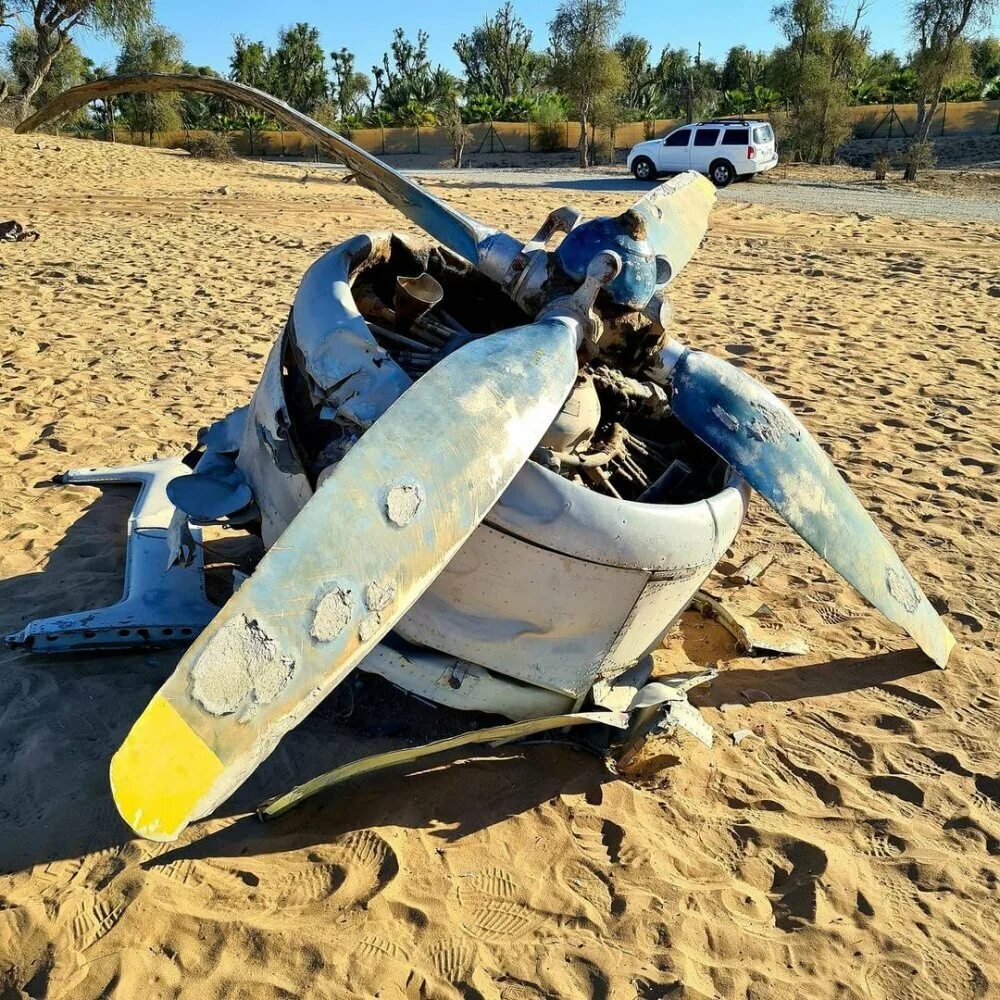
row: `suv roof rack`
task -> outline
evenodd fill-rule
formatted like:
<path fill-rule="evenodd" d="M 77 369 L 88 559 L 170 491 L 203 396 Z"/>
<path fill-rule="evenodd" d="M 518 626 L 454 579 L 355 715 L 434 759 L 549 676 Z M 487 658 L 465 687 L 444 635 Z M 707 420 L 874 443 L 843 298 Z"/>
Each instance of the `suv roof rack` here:
<path fill-rule="evenodd" d="M 700 122 L 697 124 L 722 124 L 745 125 L 750 125 L 752 121 L 741 117 L 742 118 L 717 118 L 709 120 L 705 122 Z"/>

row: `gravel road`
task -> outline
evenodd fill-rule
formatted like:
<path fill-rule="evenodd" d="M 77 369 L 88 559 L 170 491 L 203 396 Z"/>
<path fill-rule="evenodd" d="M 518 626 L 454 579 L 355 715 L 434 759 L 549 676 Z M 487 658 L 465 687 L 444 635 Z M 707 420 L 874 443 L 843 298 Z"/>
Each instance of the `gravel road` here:
<path fill-rule="evenodd" d="M 926 193 L 867 189 L 829 182 L 787 181 L 737 183 L 719 191 L 719 199 L 767 205 L 794 210 L 936 219 L 1000 223 L 1000 199 L 969 198 Z M 637 181 L 622 171 L 543 171 L 518 169 L 478 169 L 463 171 L 461 177 L 464 182 L 475 186 L 496 185 L 511 187 L 553 187 L 585 191 L 622 191 L 638 195 L 654 185 Z M 412 175 L 454 182 L 457 178 L 455 170 L 412 170 Z"/>
<path fill-rule="evenodd" d="M 765 182 L 738 183 L 720 191 L 719 198 L 723 200 L 766 205 L 793 210 L 828 212 L 836 214 L 858 213 L 864 215 L 1000 223 L 1000 199 L 971 198 L 924 193 L 874 190 L 830 182 L 781 180 Z M 583 173 L 573 169 L 543 170 L 527 168 L 473 168 L 459 172 L 447 169 L 413 169 L 405 172 L 414 177 L 477 187 L 491 186 L 536 188 L 541 187 L 563 188 L 569 191 L 618 191 L 640 195 L 654 184 L 637 182 L 621 168 L 598 168 Z M 343 170 L 339 165 L 319 163 L 301 163 L 304 168 Z"/>

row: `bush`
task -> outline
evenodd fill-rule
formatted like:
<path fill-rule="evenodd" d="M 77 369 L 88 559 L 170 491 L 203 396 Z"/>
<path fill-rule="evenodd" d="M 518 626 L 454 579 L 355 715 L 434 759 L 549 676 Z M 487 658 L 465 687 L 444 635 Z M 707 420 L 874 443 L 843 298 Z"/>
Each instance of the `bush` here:
<path fill-rule="evenodd" d="M 21 119 L 20 110 L 20 102 L 14 98 L 9 98 L 0 105 L 0 127 L 7 128 L 13 128 L 20 123 Z"/>
<path fill-rule="evenodd" d="M 904 179 L 914 181 L 919 170 L 933 167 L 936 162 L 933 143 L 926 140 L 921 142 L 913 142 L 903 152 L 902 159 L 904 170 Z"/>
<path fill-rule="evenodd" d="M 567 132 L 565 123 L 567 112 L 564 102 L 557 99 L 551 94 L 544 99 L 539 100 L 532 114 L 531 141 L 532 148 L 545 152 L 554 152 L 566 149 Z"/>
<path fill-rule="evenodd" d="M 591 140 L 589 144 L 589 159 L 592 164 L 597 165 L 613 165 L 615 149 L 609 138 L 597 138 Z"/>
<path fill-rule="evenodd" d="M 566 148 L 566 128 L 563 122 L 537 122 L 532 125 L 531 132 L 531 140 L 532 148 L 544 152 L 557 152 Z"/>
<path fill-rule="evenodd" d="M 887 149 L 882 148 L 875 153 L 873 163 L 875 180 L 884 181 L 891 163 L 891 159 Z"/>
<path fill-rule="evenodd" d="M 182 145 L 191 156 L 219 161 L 230 161 L 235 160 L 237 156 L 229 136 L 224 133 L 212 132 L 203 137 L 188 140 Z"/>

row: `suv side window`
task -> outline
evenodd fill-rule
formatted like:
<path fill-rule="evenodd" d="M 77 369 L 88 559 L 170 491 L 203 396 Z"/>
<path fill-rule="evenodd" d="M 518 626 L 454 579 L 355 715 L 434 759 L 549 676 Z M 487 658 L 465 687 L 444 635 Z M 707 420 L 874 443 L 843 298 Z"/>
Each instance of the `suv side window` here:
<path fill-rule="evenodd" d="M 703 129 L 695 131 L 694 146 L 699 147 L 707 147 L 716 145 L 716 143 L 721 129 Z"/>
<path fill-rule="evenodd" d="M 691 132 L 691 129 L 683 129 L 668 135 L 664 142 L 664 146 L 671 147 L 685 147 L 688 145 Z"/>
<path fill-rule="evenodd" d="M 727 129 L 724 133 L 722 145 L 741 146 L 749 145 L 749 128 L 739 128 L 737 129 Z"/>

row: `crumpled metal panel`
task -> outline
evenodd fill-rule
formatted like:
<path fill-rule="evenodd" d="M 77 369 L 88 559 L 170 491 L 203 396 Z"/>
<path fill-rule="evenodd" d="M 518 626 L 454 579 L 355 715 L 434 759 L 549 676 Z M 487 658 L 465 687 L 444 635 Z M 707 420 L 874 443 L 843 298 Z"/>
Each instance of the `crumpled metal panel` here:
<path fill-rule="evenodd" d="M 358 669 L 375 674 L 418 696 L 455 709 L 499 714 L 514 720 L 537 718 L 571 711 L 575 697 L 521 684 L 498 675 L 481 666 L 431 650 L 402 644 L 395 640 L 391 645 L 387 642 L 380 643 L 358 664 Z"/>
<path fill-rule="evenodd" d="M 335 411 L 338 422 L 350 422 L 365 430 L 412 384 L 411 379 L 375 340 L 354 303 L 349 282 L 351 272 L 375 255 L 388 255 L 390 234 L 365 234 L 353 238 L 327 252 L 308 269 L 297 291 L 292 311 L 294 344 L 317 397 Z"/>
<path fill-rule="evenodd" d="M 260 509 L 263 541 L 266 546 L 272 545 L 311 496 L 312 490 L 290 437 L 287 412 L 281 381 L 281 366 L 286 334 L 282 334 L 271 349 L 259 384 L 252 399 L 243 432 L 237 463 L 238 468 L 249 484 Z"/>

